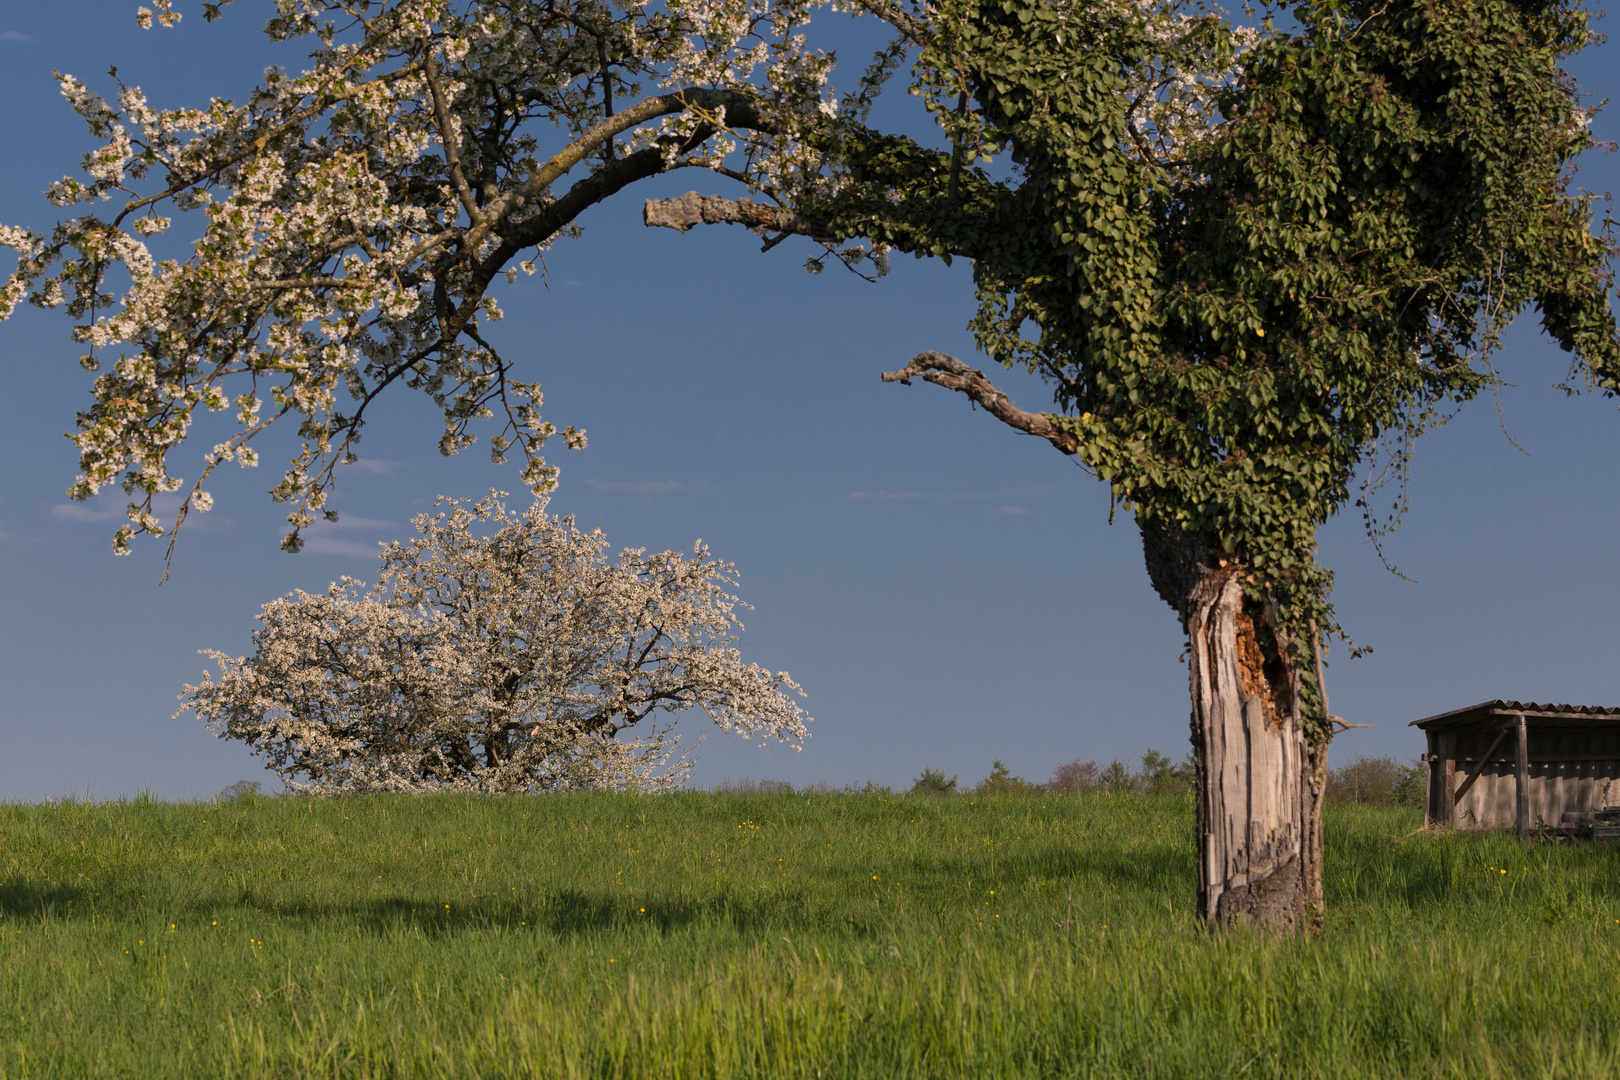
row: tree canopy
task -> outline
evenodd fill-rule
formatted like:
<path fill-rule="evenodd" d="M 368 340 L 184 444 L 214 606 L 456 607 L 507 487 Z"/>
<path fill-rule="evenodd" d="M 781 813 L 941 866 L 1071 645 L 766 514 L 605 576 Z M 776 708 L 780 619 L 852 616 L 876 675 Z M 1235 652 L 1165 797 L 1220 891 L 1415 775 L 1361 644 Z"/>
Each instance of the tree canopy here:
<path fill-rule="evenodd" d="M 1301 4 L 1292 31 L 1239 32 L 1213 15 L 1168 19 L 1031 0 L 942 2 L 932 24 L 950 28 L 923 51 L 924 84 L 959 86 L 964 141 L 1010 149 L 1019 169 L 1011 182 L 961 167 L 963 154 L 927 153 L 902 140 L 873 136 L 849 154 L 856 182 L 813 211 L 835 235 L 862 235 L 918 251 L 972 257 L 980 299 L 975 338 L 992 359 L 1038 371 L 1054 385 L 1057 412 L 1039 419 L 1002 406 L 1005 416 L 1092 465 L 1147 531 L 1196 538 L 1207 563 L 1235 553 L 1285 614 L 1275 621 L 1309 662 L 1316 621 L 1331 625 L 1328 572 L 1315 561 L 1315 530 L 1351 498 L 1359 470 L 1403 469 L 1414 436 L 1494 382 L 1490 354 L 1510 320 L 1533 305 L 1547 331 L 1573 358 L 1565 387 L 1614 393 L 1620 373 L 1607 239 L 1593 234 L 1593 197 L 1573 187 L 1573 159 L 1594 144 L 1576 85 L 1558 63 L 1592 40 L 1586 14 L 1575 4 L 1480 1 Z M 906 371 L 990 400 L 994 390 L 950 358 L 919 356 Z M 1181 611 L 1188 591 L 1149 555 L 1156 586 Z"/>

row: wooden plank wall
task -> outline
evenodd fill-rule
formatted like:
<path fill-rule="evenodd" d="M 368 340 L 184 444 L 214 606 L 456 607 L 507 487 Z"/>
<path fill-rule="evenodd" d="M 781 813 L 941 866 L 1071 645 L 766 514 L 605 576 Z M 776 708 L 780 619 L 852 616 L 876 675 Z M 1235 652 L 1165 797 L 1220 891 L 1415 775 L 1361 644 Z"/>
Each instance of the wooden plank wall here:
<path fill-rule="evenodd" d="M 1620 726 L 1581 728 L 1539 727 L 1531 724 L 1528 734 L 1529 758 L 1529 825 L 1532 830 L 1542 823 L 1557 828 L 1565 812 L 1589 812 L 1620 805 Z M 1500 745 L 1478 780 L 1456 806 L 1452 824 L 1459 828 L 1516 828 L 1515 746 L 1511 737 Z M 1456 788 L 1496 737 L 1493 727 L 1456 733 Z"/>

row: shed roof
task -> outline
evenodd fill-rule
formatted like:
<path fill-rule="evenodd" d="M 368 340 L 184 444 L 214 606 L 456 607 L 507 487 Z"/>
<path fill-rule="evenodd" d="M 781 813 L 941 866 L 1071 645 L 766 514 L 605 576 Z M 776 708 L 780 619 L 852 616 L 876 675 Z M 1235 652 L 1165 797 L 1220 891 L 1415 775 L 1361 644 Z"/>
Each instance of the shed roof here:
<path fill-rule="evenodd" d="M 1529 723 L 1577 727 L 1586 726 L 1605 726 L 1620 724 L 1620 707 L 1611 707 L 1523 702 L 1497 699 L 1416 720 L 1409 725 L 1426 729 L 1452 730 L 1484 724 L 1496 718 L 1524 716 Z"/>

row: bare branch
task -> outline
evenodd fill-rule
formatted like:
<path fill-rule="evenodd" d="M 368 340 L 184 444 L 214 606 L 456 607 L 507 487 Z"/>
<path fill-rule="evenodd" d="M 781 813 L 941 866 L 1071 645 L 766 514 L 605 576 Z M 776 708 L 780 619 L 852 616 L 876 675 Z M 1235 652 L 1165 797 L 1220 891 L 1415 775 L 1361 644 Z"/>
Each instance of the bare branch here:
<path fill-rule="evenodd" d="M 1055 426 L 1048 415 L 1029 412 L 1018 408 L 1005 393 L 989 382 L 981 371 L 974 369 L 955 357 L 931 351 L 925 351 L 914 356 L 902 370 L 882 374 L 882 382 L 899 382 L 908 386 L 913 377 L 962 393 L 1002 422 L 1024 433 L 1045 439 L 1062 452 L 1071 455 L 1078 452 L 1079 444 L 1072 434 Z"/>
<path fill-rule="evenodd" d="M 804 235 L 823 241 L 832 240 L 831 234 L 824 225 L 785 208 L 755 203 L 747 199 L 733 200 L 718 196 L 702 196 L 694 191 L 676 198 L 647 200 L 644 207 L 644 223 L 650 227 L 668 227 L 683 233 L 696 225 L 731 223 L 741 224 L 756 232 L 774 232 Z"/>

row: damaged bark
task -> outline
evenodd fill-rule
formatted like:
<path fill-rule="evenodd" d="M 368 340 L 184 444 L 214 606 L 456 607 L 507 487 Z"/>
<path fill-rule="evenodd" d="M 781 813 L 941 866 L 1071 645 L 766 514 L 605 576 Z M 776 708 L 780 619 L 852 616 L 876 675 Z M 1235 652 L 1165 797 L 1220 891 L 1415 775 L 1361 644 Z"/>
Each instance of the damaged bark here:
<path fill-rule="evenodd" d="M 1301 675 L 1287 631 L 1271 616 L 1275 607 L 1243 596 L 1248 571 L 1244 560 L 1205 538 L 1168 526 L 1143 526 L 1142 550 L 1153 587 L 1176 611 L 1187 634 L 1187 681 L 1192 698 L 1192 747 L 1197 766 L 1197 838 L 1199 842 L 1199 917 L 1211 926 L 1250 925 L 1276 935 L 1322 926 L 1322 801 L 1328 745 L 1308 738 L 1301 707 Z"/>
<path fill-rule="evenodd" d="M 1147 526 L 1142 529 L 1145 560 L 1156 591 L 1178 612 L 1187 635 L 1192 738 L 1197 772 L 1198 914 L 1210 926 L 1245 924 L 1279 935 L 1320 928 L 1322 913 L 1321 870 L 1322 836 L 1321 813 L 1326 761 L 1326 741 L 1314 744 L 1305 731 L 1301 702 L 1302 674 L 1287 632 L 1269 613 L 1275 607 L 1244 597 L 1248 568 L 1238 555 L 1223 552 L 1208 539 L 1170 528 Z"/>

